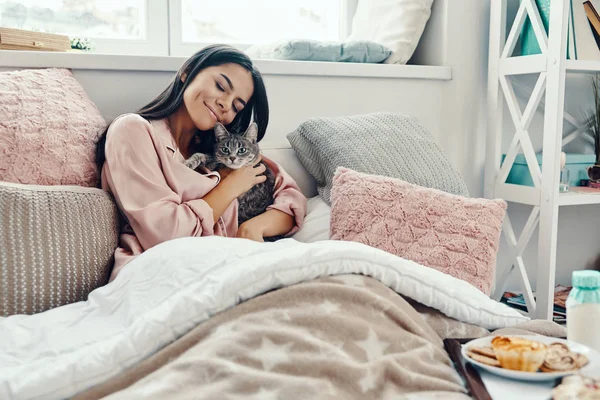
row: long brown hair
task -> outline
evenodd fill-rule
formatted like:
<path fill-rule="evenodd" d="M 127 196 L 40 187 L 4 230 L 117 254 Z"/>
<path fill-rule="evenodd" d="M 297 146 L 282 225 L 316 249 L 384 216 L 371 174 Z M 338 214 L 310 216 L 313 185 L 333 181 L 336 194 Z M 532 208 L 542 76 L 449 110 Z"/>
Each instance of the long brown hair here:
<path fill-rule="evenodd" d="M 258 126 L 258 142 L 264 137 L 269 119 L 269 111 L 268 100 L 264 83 L 260 72 L 256 69 L 251 60 L 246 54 L 228 45 L 211 45 L 202 49 L 186 60 L 165 90 L 136 113 L 148 120 L 157 120 L 165 118 L 175 112 L 183 103 L 183 93 L 189 84 L 201 70 L 210 67 L 233 63 L 241 66 L 251 73 L 254 85 L 254 91 L 248 103 L 236 116 L 227 129 L 234 132 L 245 131 L 254 117 L 254 121 Z M 215 141 L 213 130 L 209 132 L 198 132 L 202 139 L 196 146 L 195 151 L 206 152 L 211 151 Z M 96 149 L 96 162 L 100 171 L 105 161 L 105 145 L 108 126 L 99 139 Z M 181 77 L 184 72 L 188 75 L 183 83 Z"/>

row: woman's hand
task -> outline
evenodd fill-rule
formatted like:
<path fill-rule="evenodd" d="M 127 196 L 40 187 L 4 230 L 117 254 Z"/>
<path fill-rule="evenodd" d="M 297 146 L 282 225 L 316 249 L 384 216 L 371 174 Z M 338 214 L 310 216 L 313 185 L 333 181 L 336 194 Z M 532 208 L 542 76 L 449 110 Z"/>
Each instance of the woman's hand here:
<path fill-rule="evenodd" d="M 221 178 L 222 181 L 224 179 L 233 171 L 229 168 L 224 166 L 220 168 L 217 171 L 219 174 Z"/>
<path fill-rule="evenodd" d="M 261 242 L 264 242 L 264 237 L 269 237 L 287 234 L 294 226 L 294 217 L 275 209 L 271 209 L 259 215 L 248 220 L 239 226 L 237 236 Z"/>
<path fill-rule="evenodd" d="M 229 187 L 235 195 L 237 197 L 245 193 L 258 184 L 263 182 L 267 179 L 263 174 L 266 169 L 265 165 L 259 164 L 262 158 L 260 156 L 256 162 L 252 165 L 232 170 L 226 173 L 225 176 L 220 184 Z"/>
<path fill-rule="evenodd" d="M 262 175 L 267 168 L 263 165 L 255 166 L 262 160 L 259 158 L 254 165 L 245 167 L 235 170 L 220 169 L 221 179 L 219 184 L 202 198 L 213 210 L 213 217 L 215 222 L 222 216 L 234 200 L 257 184 L 265 181 L 266 177 Z"/>
<path fill-rule="evenodd" d="M 237 237 L 240 238 L 244 238 L 259 242 L 264 242 L 264 226 L 262 226 L 261 222 L 255 218 L 253 218 L 241 224 L 238 228 Z"/>

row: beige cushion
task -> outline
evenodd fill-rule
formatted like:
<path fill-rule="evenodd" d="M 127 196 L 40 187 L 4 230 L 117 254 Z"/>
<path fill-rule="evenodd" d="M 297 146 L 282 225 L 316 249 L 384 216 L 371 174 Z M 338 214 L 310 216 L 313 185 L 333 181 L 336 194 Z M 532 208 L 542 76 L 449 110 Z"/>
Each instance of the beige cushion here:
<path fill-rule="evenodd" d="M 107 283 L 118 238 L 118 212 L 111 196 L 101 189 L 70 186 L 36 186 L 0 182 L 0 316 L 37 313 L 62 305 L 87 299 L 88 294 L 94 289 Z"/>

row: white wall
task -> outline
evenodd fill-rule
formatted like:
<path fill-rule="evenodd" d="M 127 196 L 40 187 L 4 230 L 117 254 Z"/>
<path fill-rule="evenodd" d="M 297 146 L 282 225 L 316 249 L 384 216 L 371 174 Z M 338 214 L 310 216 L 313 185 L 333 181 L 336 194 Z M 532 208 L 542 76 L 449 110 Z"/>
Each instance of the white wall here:
<path fill-rule="evenodd" d="M 271 119 L 263 145 L 270 147 L 289 147 L 284 134 L 295 129 L 302 121 L 315 116 L 331 116 L 348 115 L 378 111 L 391 111 L 402 112 L 408 110 L 420 118 L 423 124 L 434 132 L 442 132 L 442 121 L 430 116 L 443 114 L 444 110 L 443 98 L 438 95 L 448 81 L 411 79 L 396 79 L 278 75 L 265 74 L 264 78 L 269 98 Z M 101 71 L 91 70 L 76 70 L 73 75 L 84 87 L 90 97 L 100 109 L 108 122 L 122 112 L 132 112 L 150 100 L 162 90 L 173 76 L 174 72 Z M 419 97 L 411 96 L 401 96 L 403 92 L 419 93 Z"/>

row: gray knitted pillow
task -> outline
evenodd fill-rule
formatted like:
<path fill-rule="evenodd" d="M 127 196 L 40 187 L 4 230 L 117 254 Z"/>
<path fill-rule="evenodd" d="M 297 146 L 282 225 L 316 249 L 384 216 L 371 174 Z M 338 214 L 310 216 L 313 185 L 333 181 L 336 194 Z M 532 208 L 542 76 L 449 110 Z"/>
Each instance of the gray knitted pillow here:
<path fill-rule="evenodd" d="M 438 189 L 453 194 L 468 196 L 468 190 L 460 174 L 456 171 L 432 136 L 414 117 L 393 113 L 382 112 L 347 117 L 313 118 L 304 122 L 294 131 L 286 135 L 300 161 L 317 182 L 319 194 L 329 203 L 333 175 L 337 167 L 342 166 L 360 172 L 397 178 L 420 186 Z"/>
<path fill-rule="evenodd" d="M 118 211 L 110 195 L 101 189 L 70 186 L 45 186 L 25 185 L 0 182 L 0 317 L 16 314 L 33 314 L 66 304 L 86 300 L 92 290 L 107 283 L 112 265 L 112 259 L 118 240 Z"/>

